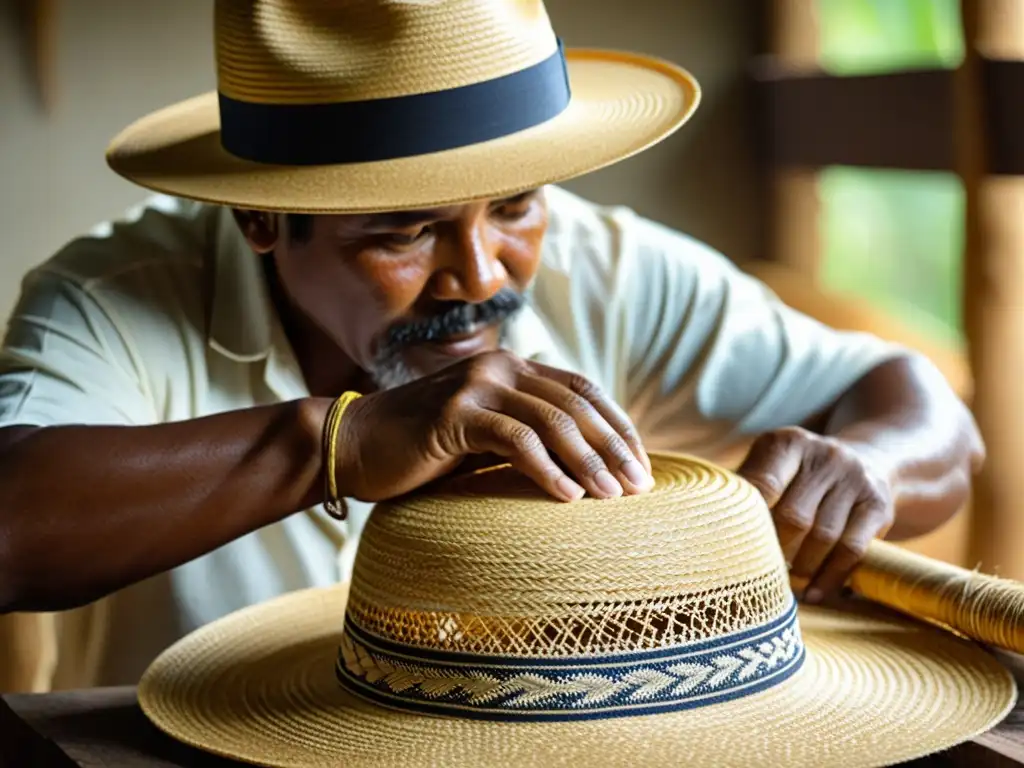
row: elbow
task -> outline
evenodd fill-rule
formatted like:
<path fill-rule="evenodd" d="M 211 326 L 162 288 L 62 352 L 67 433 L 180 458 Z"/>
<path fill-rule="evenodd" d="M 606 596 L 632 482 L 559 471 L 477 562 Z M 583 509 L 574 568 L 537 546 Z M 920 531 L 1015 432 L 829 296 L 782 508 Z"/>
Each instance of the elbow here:
<path fill-rule="evenodd" d="M 24 610 L 32 600 L 30 593 L 30 582 L 24 562 L 24 558 L 18 554 L 24 550 L 18 545 L 18 538 L 9 520 L 0 520 L 0 614 Z"/>
<path fill-rule="evenodd" d="M 39 536 L 33 529 L 38 528 L 34 523 L 38 513 L 27 500 L 31 497 L 23 479 L 26 475 L 20 459 L 25 445 L 24 439 L 38 430 L 31 428 L 9 428 L 0 429 L 0 614 L 29 610 L 43 610 L 33 607 L 39 585 L 39 566 L 46 558 L 39 558 L 33 539 Z"/>

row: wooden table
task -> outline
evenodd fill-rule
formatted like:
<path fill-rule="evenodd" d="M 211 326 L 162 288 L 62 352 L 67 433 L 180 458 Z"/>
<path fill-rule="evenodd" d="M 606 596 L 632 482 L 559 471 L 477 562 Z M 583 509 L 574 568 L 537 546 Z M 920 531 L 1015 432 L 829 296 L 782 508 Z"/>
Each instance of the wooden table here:
<path fill-rule="evenodd" d="M 149 723 L 138 706 L 134 688 L 126 687 L 43 694 L 10 695 L 0 700 L 0 768 L 219 768 L 237 768 L 243 764 L 218 758 L 185 746 L 166 736 Z M 1024 704 L 1023 700 L 1011 715 L 993 731 L 943 754 L 906 764 L 915 768 L 1005 768 L 1024 765 Z M 1012 658 L 1008 663 L 1018 676 L 1018 683 L 1024 683 L 1024 663 Z"/>

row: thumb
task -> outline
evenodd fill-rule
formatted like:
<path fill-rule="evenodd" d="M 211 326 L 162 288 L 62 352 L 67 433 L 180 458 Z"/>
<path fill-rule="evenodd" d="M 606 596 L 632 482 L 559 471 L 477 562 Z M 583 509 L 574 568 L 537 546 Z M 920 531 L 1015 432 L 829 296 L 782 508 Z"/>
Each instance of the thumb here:
<path fill-rule="evenodd" d="M 770 509 L 774 508 L 785 491 L 795 477 L 801 466 L 802 454 L 797 443 L 783 438 L 775 433 L 767 433 L 756 440 L 746 458 L 736 472 L 758 489 Z"/>

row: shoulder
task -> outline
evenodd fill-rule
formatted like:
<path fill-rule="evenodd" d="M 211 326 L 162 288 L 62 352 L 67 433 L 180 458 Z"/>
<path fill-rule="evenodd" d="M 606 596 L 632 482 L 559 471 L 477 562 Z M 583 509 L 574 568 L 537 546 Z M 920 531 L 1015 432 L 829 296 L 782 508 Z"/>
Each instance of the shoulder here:
<path fill-rule="evenodd" d="M 195 273 L 201 268 L 218 212 L 217 208 L 164 196 L 153 196 L 116 218 L 99 224 L 83 235 L 72 240 L 51 257 L 29 272 L 27 279 L 46 276 L 65 280 L 89 292 L 107 289 L 132 280 L 133 276 L 144 273 L 151 279 L 162 274 L 168 276 Z"/>
<path fill-rule="evenodd" d="M 556 186 L 547 190 L 549 229 L 537 282 L 536 295 L 542 311 L 572 297 L 576 305 L 604 306 L 603 312 L 619 311 L 638 321 L 636 326 L 648 326 L 656 319 L 684 311 L 695 303 L 708 312 L 728 294 L 748 300 L 763 300 L 767 297 L 762 287 L 721 253 L 694 237 L 642 216 L 627 207 L 595 204 Z"/>
<path fill-rule="evenodd" d="M 60 328 L 61 334 L 98 347 L 134 347 L 140 360 L 157 357 L 159 349 L 200 340 L 205 334 L 205 257 L 214 245 L 218 209 L 158 195 L 150 198 L 118 218 L 100 224 L 71 242 L 23 276 L 20 294 L 9 323 L 8 345 L 17 342 L 16 329 Z M 98 333 L 103 341 L 93 340 Z"/>
<path fill-rule="evenodd" d="M 559 187 L 553 186 L 546 189 L 549 223 L 543 258 L 543 268 L 568 273 L 578 270 L 597 271 L 618 278 L 645 278 L 649 272 L 660 273 L 666 269 L 701 272 L 718 278 L 741 273 L 730 260 L 707 244 L 689 235 L 642 216 L 627 206 L 597 204 Z"/>
<path fill-rule="evenodd" d="M 104 222 L 69 242 L 51 257 L 28 272 L 22 280 L 22 300 L 31 299 L 36 306 L 45 305 L 48 294 L 79 294 L 115 321 L 129 327 L 139 321 L 165 323 L 170 316 L 189 322 L 198 322 L 197 312 L 202 312 L 205 259 L 213 246 L 218 217 L 223 215 L 217 208 L 163 196 L 154 196 L 115 219 Z"/>

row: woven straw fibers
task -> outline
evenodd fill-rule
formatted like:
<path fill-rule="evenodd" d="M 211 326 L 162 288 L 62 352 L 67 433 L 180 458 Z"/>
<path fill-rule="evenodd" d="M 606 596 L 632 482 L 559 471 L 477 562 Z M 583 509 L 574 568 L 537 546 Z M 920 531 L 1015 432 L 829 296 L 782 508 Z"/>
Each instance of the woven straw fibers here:
<path fill-rule="evenodd" d="M 695 80 L 682 69 L 649 57 L 598 51 L 566 51 L 573 98 L 562 114 L 537 126 L 502 138 L 448 151 L 378 162 L 292 167 L 255 163 L 232 156 L 220 144 L 220 120 L 216 93 L 208 93 L 152 113 L 126 128 L 109 146 L 106 161 L 115 172 L 142 186 L 156 191 L 212 203 L 262 210 L 320 213 L 361 213 L 423 208 L 505 196 L 579 176 L 631 156 L 668 137 L 688 120 L 698 106 L 701 92 Z"/>
<path fill-rule="evenodd" d="M 755 489 L 732 474 L 698 461 L 663 462 L 655 466 L 656 495 L 624 497 L 611 509 L 602 500 L 586 499 L 568 506 L 547 498 L 521 475 L 507 468 L 478 473 L 432 495 L 379 505 L 362 531 L 349 604 L 349 616 L 364 629 L 386 639 L 448 651 L 517 656 L 567 656 L 618 653 L 702 640 L 770 622 L 785 612 L 791 598 L 787 570 L 765 504 Z"/>
<path fill-rule="evenodd" d="M 700 765 L 734 767 L 852 768 L 892 764 L 946 748 L 993 727 L 1015 703 L 1016 689 L 1011 675 L 981 648 L 937 629 L 860 605 L 841 611 L 802 607 L 799 618 L 808 653 L 802 669 L 780 685 L 744 698 L 675 713 L 581 722 L 501 723 L 419 715 L 376 707 L 345 692 L 333 677 L 348 587 L 300 591 L 244 610 L 198 630 L 171 647 L 149 667 L 139 687 L 139 702 L 155 725 L 180 740 L 218 754 L 268 766 L 491 766 L 524 765 L 623 766 Z M 749 566 L 711 542 L 715 529 L 737 543 L 765 527 L 766 510 L 749 499 L 746 486 L 725 474 L 682 458 L 655 455 L 658 487 L 642 501 L 627 499 L 546 508 L 562 525 L 548 524 L 532 543 L 529 529 L 481 495 L 480 475 L 467 482 L 457 506 L 466 531 L 422 518 L 431 509 L 444 518 L 456 497 L 441 509 L 442 499 L 417 498 L 375 517 L 368 532 L 378 540 L 402 531 L 434 531 L 428 550 L 436 552 L 447 535 L 464 555 L 492 528 L 485 516 L 464 511 L 485 504 L 510 527 L 506 546 L 527 545 L 564 574 L 564 586 L 548 581 L 539 593 L 516 601 L 513 589 L 481 582 L 480 592 L 518 607 L 559 605 L 564 596 L 594 597 L 604 585 L 622 590 L 606 599 L 643 600 L 646 589 L 661 590 L 660 576 L 676 580 L 671 594 L 714 577 L 688 574 L 661 540 L 703 542 L 694 555 L 694 573 L 704 569 L 729 584 L 730 569 L 715 564 L 714 550 L 749 575 L 776 568 L 777 546 L 769 536 L 747 558 L 763 565 Z M 610 554 L 599 563 L 559 555 L 575 552 L 575 527 L 587 547 L 631 557 L 654 550 L 665 563 L 645 565 L 635 578 Z M 449 594 L 470 600 L 476 592 L 471 582 L 460 589 L 434 577 Z M 395 573 L 396 586 L 422 603 L 426 598 L 409 584 L 415 579 Z M 675 494 L 678 531 L 662 519 L 672 514 L 660 497 Z M 495 483 L 495 492 L 512 501 L 514 483 Z M 477 559 L 463 575 L 472 580 L 488 569 Z M 529 506 L 538 502 L 528 494 L 514 503 Z M 638 522 L 649 512 L 655 522 L 648 529 Z M 739 523 L 720 510 L 729 507 Z M 597 541 L 603 526 L 607 543 Z"/>
<path fill-rule="evenodd" d="M 447 0 L 443 2 L 416 2 L 397 0 L 222 0 L 216 4 L 215 27 L 219 90 L 232 97 L 250 102 L 315 103 L 377 99 L 455 88 L 496 78 L 530 67 L 554 54 L 558 44 L 541 0 Z"/>
<path fill-rule="evenodd" d="M 1024 584 L 1016 580 L 1004 579 L 928 558 L 883 541 L 875 541 L 851 579 L 851 587 L 857 594 L 916 618 L 929 621 L 982 643 L 1018 653 L 1024 653 Z"/>

